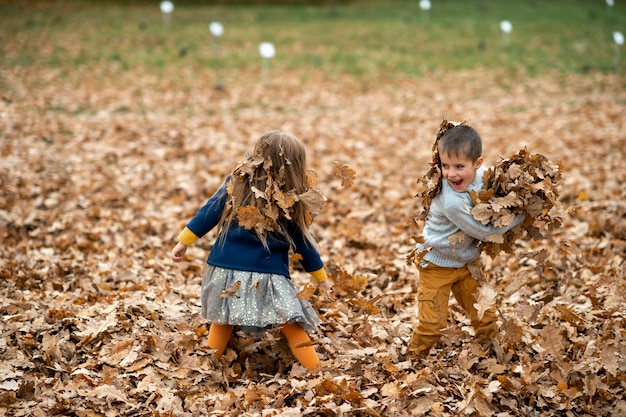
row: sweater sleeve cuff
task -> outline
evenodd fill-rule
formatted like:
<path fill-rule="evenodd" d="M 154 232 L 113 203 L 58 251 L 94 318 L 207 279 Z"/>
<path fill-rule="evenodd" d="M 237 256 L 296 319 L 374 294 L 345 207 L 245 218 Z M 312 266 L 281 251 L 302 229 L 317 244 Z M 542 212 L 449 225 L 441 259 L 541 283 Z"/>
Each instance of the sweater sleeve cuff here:
<path fill-rule="evenodd" d="M 185 227 L 182 232 L 178 235 L 177 240 L 181 243 L 187 246 L 189 246 L 193 244 L 198 240 L 198 236 L 193 233 L 189 228 Z"/>
<path fill-rule="evenodd" d="M 316 281 L 321 283 L 327 280 L 327 276 L 324 268 L 323 267 L 315 271 L 309 272 Z"/>

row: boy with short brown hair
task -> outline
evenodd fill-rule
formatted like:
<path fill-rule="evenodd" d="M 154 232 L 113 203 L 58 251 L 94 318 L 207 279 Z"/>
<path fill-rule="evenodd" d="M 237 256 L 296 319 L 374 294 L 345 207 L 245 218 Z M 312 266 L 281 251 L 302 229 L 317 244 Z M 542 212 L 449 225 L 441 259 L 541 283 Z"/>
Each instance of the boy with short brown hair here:
<path fill-rule="evenodd" d="M 441 182 L 438 194 L 431 200 L 423 232 L 424 242 L 417 245 L 418 259 L 417 266 L 420 272 L 418 288 L 418 324 L 415 328 L 408 348 L 410 352 L 425 355 L 440 339 L 442 330 L 447 323 L 449 297 L 451 292 L 470 318 L 477 337 L 486 341 L 498 335 L 497 317 L 493 308 L 487 310 L 481 319 L 475 306 L 476 301 L 475 294 L 479 286 L 478 281 L 471 276 L 468 265 L 480 257 L 479 241 L 485 241 L 489 235 L 504 233 L 523 222 L 525 215 L 518 215 L 507 227 L 496 227 L 490 224 L 485 225 L 474 219 L 470 212 L 473 205 L 469 191 L 481 192 L 484 171 L 481 138 L 473 128 L 465 124 L 459 124 L 446 130 L 438 140 L 437 148 L 440 162 Z M 458 232 L 464 232 L 460 239 Z"/>

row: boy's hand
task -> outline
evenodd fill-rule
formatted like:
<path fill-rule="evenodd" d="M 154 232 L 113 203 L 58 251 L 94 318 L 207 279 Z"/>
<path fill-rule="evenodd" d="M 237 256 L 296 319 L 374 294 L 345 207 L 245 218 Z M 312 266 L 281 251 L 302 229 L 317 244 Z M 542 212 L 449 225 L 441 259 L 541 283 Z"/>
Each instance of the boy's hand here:
<path fill-rule="evenodd" d="M 179 242 L 172 250 L 172 260 L 175 262 L 179 262 L 182 260 L 185 253 L 187 249 L 187 246 Z"/>

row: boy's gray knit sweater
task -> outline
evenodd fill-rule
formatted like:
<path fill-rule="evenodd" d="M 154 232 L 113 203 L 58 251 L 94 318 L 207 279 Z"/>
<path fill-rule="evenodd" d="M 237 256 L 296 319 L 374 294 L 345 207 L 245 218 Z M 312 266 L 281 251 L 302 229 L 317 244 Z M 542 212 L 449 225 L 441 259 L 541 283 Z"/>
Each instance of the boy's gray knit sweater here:
<path fill-rule="evenodd" d="M 488 235 L 504 233 L 524 221 L 524 215 L 517 215 L 509 226 L 500 228 L 489 224 L 485 225 L 474 219 L 470 211 L 473 207 L 469 191 L 474 190 L 479 193 L 483 185 L 483 174 L 487 168 L 481 166 L 477 171 L 474 180 L 465 192 L 460 193 L 453 190 L 446 180 L 442 178 L 442 187 L 440 192 L 432 201 L 423 231 L 424 243 L 418 245 L 418 250 L 431 249 L 424 257 L 425 260 L 441 267 L 460 268 L 472 262 L 479 257 L 480 251 L 477 245 L 479 240 L 484 242 Z M 455 239 L 452 243 L 449 238 L 461 229 L 466 235 L 463 239 Z"/>

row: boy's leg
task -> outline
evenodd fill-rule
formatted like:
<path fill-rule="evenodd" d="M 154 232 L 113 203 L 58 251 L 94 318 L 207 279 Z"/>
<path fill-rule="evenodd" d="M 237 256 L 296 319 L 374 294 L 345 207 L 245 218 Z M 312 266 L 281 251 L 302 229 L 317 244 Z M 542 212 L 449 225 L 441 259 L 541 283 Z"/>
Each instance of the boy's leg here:
<path fill-rule="evenodd" d="M 438 342 L 441 337 L 441 331 L 447 324 L 450 290 L 455 278 L 455 269 L 449 268 L 443 268 L 429 263 L 428 266 L 420 267 L 420 280 L 417 291 L 418 315 L 418 323 L 412 335 L 408 350 L 417 353 L 425 353 L 434 345 Z"/>
<path fill-rule="evenodd" d="M 499 331 L 497 323 L 497 317 L 494 306 L 485 311 L 482 318 L 478 318 L 478 312 L 475 306 L 477 293 L 479 288 L 478 282 L 472 278 L 468 269 L 464 268 L 459 270 L 459 281 L 452 286 L 452 291 L 456 299 L 462 308 L 466 311 L 469 316 L 477 338 L 487 340 L 494 338 L 498 335 Z"/>
<path fill-rule="evenodd" d="M 208 338 L 208 347 L 215 350 L 215 356 L 218 360 L 221 357 L 227 345 L 231 335 L 234 326 L 228 325 L 224 325 L 215 323 L 211 323 Z"/>
<path fill-rule="evenodd" d="M 304 366 L 310 370 L 314 370 L 319 363 L 319 359 L 313 346 L 306 346 L 298 347 L 301 345 L 310 343 L 310 338 L 306 331 L 297 323 L 288 323 L 279 328 L 287 340 L 290 348 L 297 360 Z"/>

